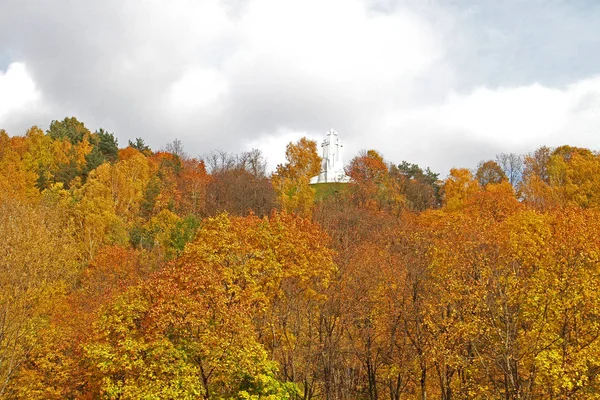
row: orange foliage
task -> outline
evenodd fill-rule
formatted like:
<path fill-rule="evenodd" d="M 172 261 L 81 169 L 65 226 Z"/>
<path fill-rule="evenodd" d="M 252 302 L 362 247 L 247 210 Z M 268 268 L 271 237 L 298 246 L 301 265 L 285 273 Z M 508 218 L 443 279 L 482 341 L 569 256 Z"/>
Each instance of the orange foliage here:
<path fill-rule="evenodd" d="M 121 160 L 126 160 L 131 158 L 141 153 L 137 150 L 131 147 L 128 147 L 123 149 L 119 149 L 118 154 L 118 158 Z"/>
<path fill-rule="evenodd" d="M 287 146 L 286 161 L 268 181 L 257 157 L 240 166 L 208 174 L 203 161 L 162 152 L 144 154 L 131 147 L 119 150 L 119 160 L 105 161 L 88 163 L 97 150 L 79 121 L 55 122 L 52 136 L 33 126 L 24 137 L 11 137 L 0 129 L 0 397 L 37 399 L 90 398 L 382 399 L 473 398 L 537 399 L 542 398 L 598 398 L 600 387 L 600 155 L 590 150 L 567 146 L 540 149 L 526 157 L 522 182 L 514 189 L 496 162 L 482 163 L 475 177 L 468 169 L 452 169 L 443 186 L 443 207 L 437 209 L 437 175 L 405 161 L 396 168 L 373 149 L 352 159 L 347 172 L 352 181 L 342 189 L 340 185 L 317 201 L 309 179 L 319 173 L 320 163 L 315 142 L 305 139 Z M 264 217 L 272 209 L 274 188 L 283 212 Z M 223 208 L 244 216 L 221 215 L 200 219 Z M 519 171 L 510 171 L 514 184 Z"/>

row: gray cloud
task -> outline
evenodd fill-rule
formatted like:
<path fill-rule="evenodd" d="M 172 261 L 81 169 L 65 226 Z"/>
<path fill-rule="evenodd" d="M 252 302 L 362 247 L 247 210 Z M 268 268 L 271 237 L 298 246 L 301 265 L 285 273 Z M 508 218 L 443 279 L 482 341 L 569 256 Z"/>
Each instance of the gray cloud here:
<path fill-rule="evenodd" d="M 600 90 L 590 79 L 600 64 L 599 3 L 578 1 L 476 1 L 432 2 L 382 0 L 339 0 L 295 2 L 262 0 L 143 2 L 134 0 L 97 2 L 58 0 L 54 2 L 7 0 L 0 15 L 0 72 L 12 63 L 23 63 L 40 97 L 0 115 L 0 125 L 17 135 L 33 124 L 47 126 L 50 120 L 75 115 L 92 128 L 102 127 L 114 131 L 122 144 L 141 135 L 155 149 L 177 137 L 184 141 L 188 153 L 199 154 L 214 148 L 236 151 L 252 145 L 262 147 L 273 162 L 281 161 L 285 143 L 272 138 L 317 137 L 334 126 L 347 142 L 347 159 L 362 148 L 377 148 L 395 163 L 405 159 L 445 172 L 452 166 L 472 166 L 499 151 L 521 151 L 565 136 L 563 128 L 519 142 L 520 132 L 506 132 L 513 140 L 504 141 L 485 132 L 497 130 L 478 115 L 494 115 L 478 106 L 495 107 L 525 96 L 532 99 L 539 91 L 530 88 L 535 81 L 550 89 L 557 88 L 554 113 L 565 108 L 566 125 L 578 135 L 573 139 L 595 146 L 588 132 L 597 128 L 598 121 L 582 111 L 571 112 L 569 107 L 600 108 L 593 100 Z M 522 118 L 526 127 L 534 126 L 543 113 L 532 109 L 533 120 L 515 111 L 505 118 Z M 588 81 L 588 89 L 569 90 L 568 85 Z M 453 113 L 461 115 L 461 122 L 452 118 Z M 481 87 L 492 90 L 481 95 Z"/>

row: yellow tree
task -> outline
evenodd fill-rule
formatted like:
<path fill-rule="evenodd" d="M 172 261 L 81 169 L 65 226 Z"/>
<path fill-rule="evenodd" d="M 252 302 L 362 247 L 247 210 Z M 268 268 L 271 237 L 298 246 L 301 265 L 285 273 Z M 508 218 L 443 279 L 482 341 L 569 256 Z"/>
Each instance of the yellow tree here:
<path fill-rule="evenodd" d="M 42 130 L 36 126 L 32 126 L 27 132 L 25 136 L 24 147 L 25 151 L 22 157 L 29 170 L 37 174 L 37 186 L 42 190 L 55 182 L 55 176 L 59 170 L 60 166 L 68 163 L 68 159 L 67 154 L 72 146 L 70 142 L 55 141 L 50 137 L 44 134 Z"/>
<path fill-rule="evenodd" d="M 19 155 L 8 146 L 2 150 L 0 157 L 0 202 L 10 199 L 25 201 L 35 199 L 39 197 L 39 192 L 36 186 L 37 175 L 28 169 Z"/>
<path fill-rule="evenodd" d="M 563 205 L 577 205 L 581 207 L 600 207 L 600 157 L 587 149 L 578 148 L 567 146 L 562 146 L 554 150 L 550 158 L 548 165 L 548 171 L 550 183 L 557 194 Z"/>
<path fill-rule="evenodd" d="M 409 338 L 423 336 L 428 340 L 415 341 L 415 346 L 424 347 L 425 355 L 421 370 L 425 367 L 429 377 L 434 374 L 441 399 L 451 399 L 458 393 L 477 398 L 491 395 L 485 373 L 489 366 L 482 368 L 480 354 L 492 346 L 490 342 L 482 343 L 482 338 L 490 327 L 486 324 L 489 314 L 499 316 L 498 312 L 490 313 L 484 300 L 489 295 L 492 284 L 489 277 L 501 274 L 504 270 L 500 255 L 507 237 L 499 235 L 498 230 L 502 223 L 520 210 L 521 206 L 515 197 L 513 188 L 506 180 L 498 184 L 488 183 L 484 190 L 473 191 L 459 202 L 460 209 L 445 209 L 423 213 L 418 217 L 416 231 L 408 237 L 406 252 L 414 257 L 413 265 L 423 265 L 420 275 L 413 275 L 417 270 L 407 275 L 409 282 L 419 277 L 422 284 L 420 292 L 412 292 L 422 298 L 420 307 L 414 307 L 413 314 L 412 331 L 408 331 Z M 432 382 L 426 378 L 427 391 L 432 394 Z"/>
<path fill-rule="evenodd" d="M 40 328 L 47 324 L 48 317 L 57 301 L 59 301 L 73 285 L 79 267 L 79 256 L 73 238 L 74 227 L 66 216 L 58 210 L 42 206 L 25 205 L 15 201 L 2 201 L 0 207 L 0 294 L 0 397 L 12 397 L 11 383 L 26 355 L 39 344 L 41 338 L 38 334 Z"/>
<path fill-rule="evenodd" d="M 170 266 L 139 287 L 133 288 L 106 310 L 104 316 L 98 321 L 93 341 L 86 346 L 87 357 L 92 365 L 92 379 L 97 383 L 97 393 L 109 398 L 145 396 L 188 398 L 254 398 L 288 398 L 293 387 L 280 384 L 274 379 L 274 365 L 267 361 L 268 354 L 257 340 L 262 339 L 272 354 L 295 351 L 296 357 L 300 359 L 307 339 L 306 315 L 298 320 L 296 315 L 309 312 L 319 297 L 318 288 L 326 285 L 333 268 L 330 251 L 320 243 L 325 240 L 321 232 L 309 221 L 285 215 L 277 215 L 268 220 L 254 217 L 232 218 L 222 215 L 205 221 L 194 242 L 188 245 L 183 255 Z M 292 349 L 284 348 L 285 340 L 291 340 Z M 277 320 L 275 316 L 283 318 L 289 325 Z M 302 330 L 292 329 L 301 324 Z M 273 347 L 275 342 L 283 344 Z"/>
<path fill-rule="evenodd" d="M 524 180 L 520 188 L 526 202 L 540 210 L 545 210 L 562 206 L 600 207 L 600 199 L 598 195 L 600 184 L 598 177 L 600 170 L 600 157 L 588 149 L 566 146 L 561 146 L 552 151 L 545 147 L 540 148 L 533 154 L 526 157 L 525 162 Z"/>
<path fill-rule="evenodd" d="M 95 390 L 97 383 L 90 379 L 91 370 L 85 362 L 85 347 L 93 332 L 93 325 L 101 308 L 105 307 L 130 287 L 136 285 L 162 266 L 156 254 L 141 252 L 116 246 L 101 248 L 94 260 L 79 275 L 77 288 L 61 300 L 54 302 L 49 323 L 38 332 L 39 344 L 29 352 L 26 359 L 19 371 L 12 386 L 14 398 L 47 400 L 48 399 L 81 398 L 86 394 Z"/>
<path fill-rule="evenodd" d="M 136 219 L 139 213 L 145 189 L 150 179 L 150 167 L 145 156 L 133 149 L 130 157 L 124 157 L 116 164 L 104 163 L 90 173 L 87 182 L 80 188 L 74 191 L 76 220 L 80 227 L 79 231 L 80 241 L 90 259 L 101 246 L 108 244 L 127 244 L 127 229 Z"/>
<path fill-rule="evenodd" d="M 525 311 L 536 334 L 524 338 L 525 343 L 537 343 L 537 350 L 530 361 L 535 367 L 536 393 L 550 398 L 600 398 L 600 364 L 597 359 L 600 352 L 600 329 L 598 322 L 600 315 L 600 300 L 597 295 L 597 288 L 600 283 L 599 266 L 600 238 L 600 226 L 597 222 L 599 214 L 597 210 L 583 210 L 575 208 L 551 211 L 541 218 L 541 228 L 537 232 L 523 229 L 522 225 L 514 228 L 521 234 L 512 243 L 514 256 L 520 264 L 532 271 Z"/>
<path fill-rule="evenodd" d="M 280 363 L 282 376 L 287 380 L 301 383 L 305 393 L 310 393 L 314 388 L 319 349 L 318 342 L 318 310 L 335 269 L 331 250 L 327 247 L 328 239 L 316 225 L 305 219 L 287 214 L 276 214 L 269 218 L 260 219 L 254 216 L 230 218 L 224 215 L 205 220 L 193 243 L 187 246 L 184 257 L 212 263 L 217 263 L 225 268 L 224 273 L 230 288 L 241 296 L 251 297 L 255 306 L 254 318 L 260 339 L 272 357 Z"/>
<path fill-rule="evenodd" d="M 445 182 L 443 188 L 444 197 L 443 202 L 444 206 L 449 210 L 453 210 L 460 209 L 471 196 L 479 190 L 478 182 L 475 180 L 471 172 L 467 169 L 458 169 L 454 168 L 450 170 L 450 175 Z"/>
<path fill-rule="evenodd" d="M 317 152 L 317 143 L 314 141 L 303 138 L 296 143 L 289 143 L 286 150 L 286 164 L 278 166 L 272 177 L 272 183 L 277 193 L 279 202 L 283 210 L 292 213 L 296 213 L 303 216 L 310 216 L 312 213 L 315 191 L 310 185 L 310 179 L 319 174 L 321 165 L 321 158 Z"/>
<path fill-rule="evenodd" d="M 62 182 L 66 187 L 79 185 L 87 172 L 88 157 L 92 150 L 89 132 L 82 135 L 82 139 L 74 142 L 65 137 L 54 137 L 50 135 L 46 135 L 37 126 L 33 126 L 25 134 L 23 159 L 30 170 L 38 174 L 37 184 L 40 190 L 50 187 L 53 183 Z"/>

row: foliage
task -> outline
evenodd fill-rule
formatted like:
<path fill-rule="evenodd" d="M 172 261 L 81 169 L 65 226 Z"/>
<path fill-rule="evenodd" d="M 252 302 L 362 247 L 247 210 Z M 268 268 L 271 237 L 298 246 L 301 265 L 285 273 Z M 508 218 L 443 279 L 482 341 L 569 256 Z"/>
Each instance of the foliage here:
<path fill-rule="evenodd" d="M 33 126 L 22 137 L 0 133 L 0 398 L 52 399 L 129 398 L 278 399 L 485 399 L 600 398 L 600 191 L 600 156 L 592 150 L 570 146 L 542 147 L 529 155 L 503 154 L 480 164 L 476 172 L 456 167 L 443 182 L 433 171 L 405 161 L 394 165 L 375 150 L 361 152 L 348 165 L 349 183 L 310 186 L 310 180 L 321 169 L 315 143 L 306 139 L 287 145 L 286 162 L 269 178 L 264 158 L 258 150 L 237 154 L 213 151 L 201 160 L 188 157 L 177 139 L 166 150 L 153 153 L 141 138 L 119 150 L 115 135 L 99 129 L 93 133 L 74 117 L 52 122 L 47 132 Z"/>
<path fill-rule="evenodd" d="M 133 143 L 130 139 L 128 142 L 129 147 L 130 147 L 146 155 L 147 155 L 151 154 L 151 150 L 149 146 L 145 143 L 144 139 L 137 137 Z"/>
<path fill-rule="evenodd" d="M 317 152 L 317 146 L 316 142 L 302 137 L 296 144 L 290 142 L 286 149 L 286 164 L 278 166 L 271 180 L 281 207 L 285 211 L 298 214 L 304 216 L 310 216 L 315 194 L 315 190 L 310 185 L 310 179 L 319 174 L 321 165 L 321 159 Z"/>
<path fill-rule="evenodd" d="M 479 163 L 475 176 L 480 185 L 483 187 L 487 186 L 489 184 L 498 184 L 503 181 L 508 179 L 506 175 L 500 166 L 494 161 L 491 160 L 483 162 L 483 161 Z"/>
<path fill-rule="evenodd" d="M 54 140 L 61 140 L 66 139 L 74 145 L 83 141 L 86 135 L 90 135 L 90 132 L 83 123 L 79 121 L 74 117 L 68 117 L 61 121 L 57 121 L 55 120 L 51 122 L 50 127 L 47 132 L 48 136 Z"/>
<path fill-rule="evenodd" d="M 401 189 L 399 180 L 393 178 L 383 157 L 376 150 L 369 150 L 351 160 L 350 164 L 347 168 L 346 173 L 351 179 L 352 184 L 351 188 L 353 201 L 366 208 L 389 211 L 393 214 L 397 214 L 405 205 L 406 199 Z"/>
<path fill-rule="evenodd" d="M 10 385 L 11 380 L 22 364 L 26 355 L 34 349 L 42 339 L 38 332 L 46 325 L 55 303 L 65 296 L 72 287 L 77 276 L 79 265 L 79 256 L 73 234 L 74 227 L 61 211 L 54 208 L 40 205 L 28 205 L 12 200 L 0 202 L 0 291 L 0 397 L 10 397 L 13 390 Z"/>

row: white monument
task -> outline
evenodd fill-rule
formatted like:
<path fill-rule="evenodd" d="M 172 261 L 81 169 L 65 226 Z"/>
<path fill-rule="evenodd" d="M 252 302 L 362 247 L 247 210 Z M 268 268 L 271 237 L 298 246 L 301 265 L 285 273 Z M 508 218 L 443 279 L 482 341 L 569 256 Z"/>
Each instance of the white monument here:
<path fill-rule="evenodd" d="M 327 133 L 327 137 L 322 144 L 322 162 L 320 174 L 312 178 L 310 184 L 320 183 L 347 183 L 350 179 L 345 173 L 342 158 L 342 151 L 343 147 L 336 131 L 332 129 Z"/>

